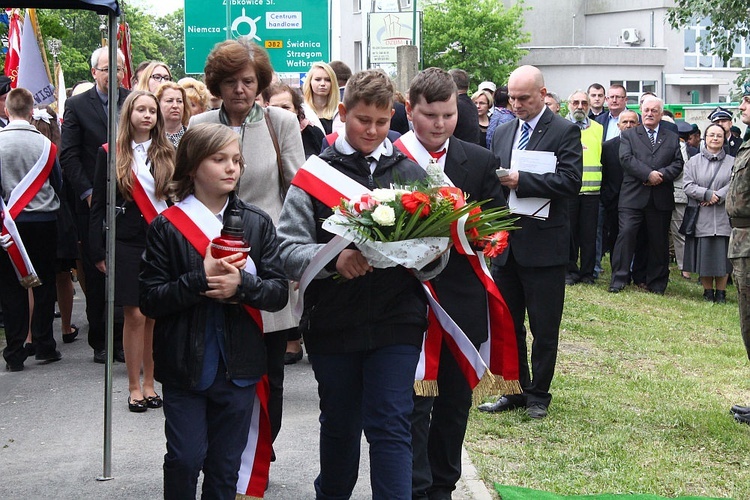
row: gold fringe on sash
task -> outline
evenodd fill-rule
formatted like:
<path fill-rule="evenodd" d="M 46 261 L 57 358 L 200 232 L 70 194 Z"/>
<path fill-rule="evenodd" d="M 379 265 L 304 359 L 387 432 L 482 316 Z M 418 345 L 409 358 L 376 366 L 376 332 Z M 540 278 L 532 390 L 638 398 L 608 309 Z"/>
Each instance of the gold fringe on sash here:
<path fill-rule="evenodd" d="M 262 498 L 247 495 L 238 493 L 236 493 L 235 500 L 262 500 Z"/>
<path fill-rule="evenodd" d="M 493 374 L 488 369 L 473 391 L 472 398 L 474 405 L 479 404 L 482 400 L 488 396 L 493 396 L 499 394 L 521 394 L 522 390 L 518 380 L 505 380 L 502 376 Z"/>
<path fill-rule="evenodd" d="M 434 397 L 438 396 L 438 387 L 437 380 L 415 380 L 414 385 L 414 390 L 416 395 L 424 397 Z"/>
<path fill-rule="evenodd" d="M 19 280 L 20 284 L 25 288 L 28 289 L 39 286 L 42 284 L 39 278 L 35 274 L 31 274 L 24 277 Z"/>

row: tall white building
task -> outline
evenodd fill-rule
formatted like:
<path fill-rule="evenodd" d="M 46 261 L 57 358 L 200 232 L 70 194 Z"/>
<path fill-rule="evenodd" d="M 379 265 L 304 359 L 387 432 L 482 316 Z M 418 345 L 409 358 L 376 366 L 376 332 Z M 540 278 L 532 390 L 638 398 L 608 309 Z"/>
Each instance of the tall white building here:
<path fill-rule="evenodd" d="M 666 19 L 667 10 L 675 3 L 670 0 L 566 0 L 554 2 L 547 0 L 525 0 L 524 5 L 529 8 L 524 15 L 525 29 L 531 36 L 528 55 L 523 58 L 522 63 L 538 66 L 544 73 L 546 86 L 564 98 L 578 88 L 586 89 L 593 82 L 601 83 L 606 89 L 612 82 L 625 84 L 630 104 L 636 101 L 642 91 L 652 91 L 670 103 L 711 102 L 727 100 L 738 70 L 750 65 L 750 40 L 744 40 L 737 44 L 733 58 L 725 64 L 721 59 L 712 55 L 708 44 L 697 40 L 704 32 L 709 20 L 702 20 L 680 30 L 673 30 Z M 504 0 L 506 7 L 513 5 L 513 1 Z"/>

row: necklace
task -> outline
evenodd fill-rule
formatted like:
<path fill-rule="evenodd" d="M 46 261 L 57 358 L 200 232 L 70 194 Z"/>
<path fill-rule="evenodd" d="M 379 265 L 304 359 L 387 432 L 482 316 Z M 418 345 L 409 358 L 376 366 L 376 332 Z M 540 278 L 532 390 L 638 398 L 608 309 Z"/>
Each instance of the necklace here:
<path fill-rule="evenodd" d="M 167 132 L 166 135 L 175 148 L 177 148 L 179 144 L 180 140 L 184 134 L 186 129 L 183 125 L 180 130 L 177 133 L 171 134 Z"/>

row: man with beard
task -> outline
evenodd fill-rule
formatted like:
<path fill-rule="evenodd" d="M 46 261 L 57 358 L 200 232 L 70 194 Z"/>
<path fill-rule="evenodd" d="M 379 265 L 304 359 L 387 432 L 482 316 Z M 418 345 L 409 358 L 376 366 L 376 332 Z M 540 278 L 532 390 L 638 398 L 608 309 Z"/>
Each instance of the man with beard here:
<path fill-rule="evenodd" d="M 588 117 L 589 105 L 588 95 L 580 89 L 568 98 L 568 119 L 580 128 L 583 154 L 583 166 L 582 183 L 579 195 L 568 199 L 571 235 L 570 242 L 570 257 L 566 277 L 566 285 L 573 285 L 579 282 L 590 284 L 595 283 L 596 239 L 602 171 L 601 156 L 603 137 L 603 126 Z M 580 267 L 577 265 L 580 252 Z"/>

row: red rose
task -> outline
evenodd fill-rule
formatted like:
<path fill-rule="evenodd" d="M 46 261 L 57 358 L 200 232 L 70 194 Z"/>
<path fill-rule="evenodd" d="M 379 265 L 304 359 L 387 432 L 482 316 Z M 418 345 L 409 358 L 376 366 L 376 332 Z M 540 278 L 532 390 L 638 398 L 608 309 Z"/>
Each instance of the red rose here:
<path fill-rule="evenodd" d="M 414 192 L 402 194 L 401 202 L 407 212 L 414 215 L 418 211 L 420 211 L 419 216 L 424 217 L 428 216 L 430 212 L 430 197 L 424 193 L 417 191 Z"/>

